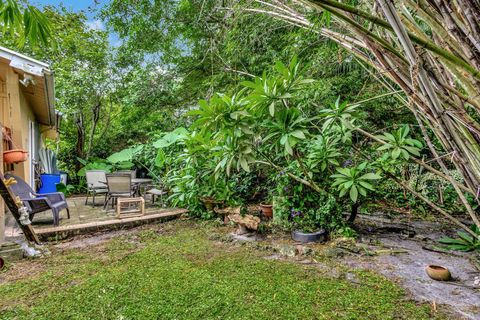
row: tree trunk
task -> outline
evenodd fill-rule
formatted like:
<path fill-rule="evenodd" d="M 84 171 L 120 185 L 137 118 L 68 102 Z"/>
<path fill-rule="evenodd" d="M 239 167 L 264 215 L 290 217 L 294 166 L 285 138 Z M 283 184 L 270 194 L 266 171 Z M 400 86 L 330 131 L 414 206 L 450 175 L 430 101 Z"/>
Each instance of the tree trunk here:
<path fill-rule="evenodd" d="M 354 222 L 356 217 L 358 213 L 358 210 L 360 206 L 360 204 L 357 200 L 357 202 L 353 203 L 351 208 L 351 212 L 349 217 L 347 221 L 350 223 L 352 223 Z"/>
<path fill-rule="evenodd" d="M 77 130 L 77 136 L 76 147 L 75 152 L 76 150 L 76 156 L 79 158 L 84 159 L 84 150 L 85 136 L 85 132 L 83 115 L 80 111 L 80 113 L 75 114 L 75 123 Z M 75 165 L 75 169 L 77 172 L 81 169 L 82 165 L 78 160 L 76 160 Z"/>
<path fill-rule="evenodd" d="M 95 133 L 99 119 L 100 115 L 101 107 L 101 102 L 99 97 L 96 104 L 92 107 L 91 112 L 92 110 L 92 124 L 89 135 L 88 141 L 88 145 L 87 150 L 85 156 L 85 158 L 87 161 L 91 154 L 94 138 Z"/>

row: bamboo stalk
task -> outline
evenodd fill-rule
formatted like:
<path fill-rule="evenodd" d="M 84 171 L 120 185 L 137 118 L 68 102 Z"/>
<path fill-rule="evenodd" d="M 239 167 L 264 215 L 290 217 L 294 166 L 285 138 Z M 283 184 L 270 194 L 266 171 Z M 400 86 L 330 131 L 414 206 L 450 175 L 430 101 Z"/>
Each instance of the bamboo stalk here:
<path fill-rule="evenodd" d="M 404 182 L 400 180 L 394 176 L 386 172 L 386 175 L 408 191 L 415 196 L 420 199 L 432 208 L 450 220 L 474 237 L 480 240 L 480 236 L 474 232 L 468 227 L 457 219 L 441 208 L 436 205 L 428 199 L 421 194 L 414 190 Z"/>
<path fill-rule="evenodd" d="M 457 66 L 460 67 L 469 73 L 478 80 L 480 80 L 480 71 L 464 60 L 454 55 L 450 52 L 437 46 L 432 41 L 426 41 L 410 33 L 407 33 L 409 38 L 414 42 L 426 49 L 433 52 Z M 322 8 L 326 6 L 342 10 L 364 18 L 369 21 L 388 30 L 393 31 L 393 27 L 388 22 L 373 15 L 351 6 L 332 0 L 309 0 L 307 1 Z"/>

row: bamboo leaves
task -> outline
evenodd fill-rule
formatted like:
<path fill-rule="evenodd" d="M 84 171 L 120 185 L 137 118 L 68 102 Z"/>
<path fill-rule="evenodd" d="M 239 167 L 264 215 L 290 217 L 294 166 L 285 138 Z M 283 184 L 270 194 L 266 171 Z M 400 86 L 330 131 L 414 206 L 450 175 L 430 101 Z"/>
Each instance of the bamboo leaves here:
<path fill-rule="evenodd" d="M 0 20 L 2 24 L 3 34 L 8 32 L 17 36 L 17 45 L 22 48 L 27 41 L 34 46 L 41 44 L 47 45 L 51 40 L 51 30 L 50 23 L 43 13 L 39 11 L 36 7 L 30 5 L 26 6 L 19 5 L 18 1 L 12 0 L 0 0 Z"/>

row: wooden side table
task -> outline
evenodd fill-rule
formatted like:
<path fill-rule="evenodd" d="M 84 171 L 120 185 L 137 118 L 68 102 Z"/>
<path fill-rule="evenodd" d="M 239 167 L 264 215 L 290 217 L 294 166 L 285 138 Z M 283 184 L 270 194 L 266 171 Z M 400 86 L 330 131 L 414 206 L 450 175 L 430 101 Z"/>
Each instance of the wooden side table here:
<path fill-rule="evenodd" d="M 116 215 L 117 219 L 139 216 L 143 216 L 145 213 L 145 201 L 143 197 L 137 197 L 133 198 L 118 198 L 117 202 Z"/>

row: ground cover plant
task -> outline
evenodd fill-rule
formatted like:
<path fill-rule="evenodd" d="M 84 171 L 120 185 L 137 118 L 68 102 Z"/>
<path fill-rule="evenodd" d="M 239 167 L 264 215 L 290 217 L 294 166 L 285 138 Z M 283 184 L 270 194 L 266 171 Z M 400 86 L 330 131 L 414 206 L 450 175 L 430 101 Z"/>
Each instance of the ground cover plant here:
<path fill-rule="evenodd" d="M 270 253 L 243 246 L 238 246 L 209 239 L 219 226 L 189 221 L 176 221 L 120 236 L 96 246 L 72 249 L 54 250 L 53 255 L 33 262 L 24 262 L 0 274 L 0 311 L 0 319 L 153 319 L 296 319 L 300 318 L 317 319 L 422 319 L 442 318 L 441 314 L 433 314 L 429 305 L 415 303 L 407 299 L 403 290 L 384 278 L 367 271 L 351 271 L 332 262 L 331 268 L 340 268 L 341 272 L 354 272 L 360 283 L 356 285 L 343 277 L 331 278 L 329 274 L 315 268 L 286 261 L 275 261 L 263 259 Z M 30 264 L 28 270 L 21 270 L 25 264 Z"/>

